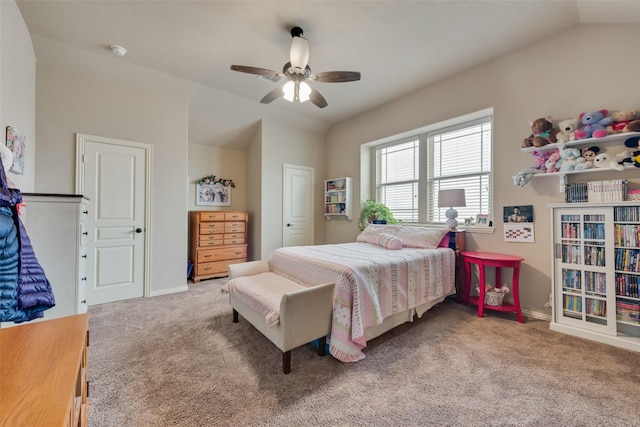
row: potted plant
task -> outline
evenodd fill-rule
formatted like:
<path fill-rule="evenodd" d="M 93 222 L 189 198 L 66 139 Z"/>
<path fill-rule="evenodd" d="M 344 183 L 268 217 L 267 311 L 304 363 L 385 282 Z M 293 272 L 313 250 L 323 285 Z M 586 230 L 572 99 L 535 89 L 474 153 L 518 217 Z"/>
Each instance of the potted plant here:
<path fill-rule="evenodd" d="M 384 204 L 371 199 L 370 199 L 363 202 L 361 209 L 360 217 L 358 223 L 361 231 L 370 223 L 382 223 L 397 224 L 401 222 L 394 218 L 392 213 L 388 207 Z"/>

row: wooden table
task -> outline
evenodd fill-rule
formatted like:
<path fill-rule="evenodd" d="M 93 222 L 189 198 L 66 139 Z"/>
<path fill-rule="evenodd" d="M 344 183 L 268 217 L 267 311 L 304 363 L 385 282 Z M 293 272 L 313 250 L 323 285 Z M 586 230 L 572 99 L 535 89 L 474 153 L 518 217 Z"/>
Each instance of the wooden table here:
<path fill-rule="evenodd" d="M 484 308 L 504 312 L 515 312 L 519 323 L 524 323 L 519 298 L 519 280 L 520 266 L 524 258 L 516 256 L 489 252 L 479 252 L 465 251 L 461 253 L 464 260 L 466 268 L 466 292 L 464 302 L 465 305 L 470 302 L 478 306 L 478 317 L 484 317 Z M 500 289 L 501 268 L 513 268 L 511 290 L 513 297 L 513 304 L 504 302 L 499 306 L 493 306 L 485 304 L 485 290 L 486 286 L 485 275 L 485 267 L 495 267 L 495 287 Z M 479 268 L 479 296 L 470 296 L 471 286 L 471 264 L 477 264 Z"/>

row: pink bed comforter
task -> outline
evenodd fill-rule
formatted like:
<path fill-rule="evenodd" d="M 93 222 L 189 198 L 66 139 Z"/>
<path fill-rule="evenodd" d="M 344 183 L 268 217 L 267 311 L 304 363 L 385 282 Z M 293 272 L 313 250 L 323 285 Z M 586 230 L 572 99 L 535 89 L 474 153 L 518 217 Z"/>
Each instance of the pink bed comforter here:
<path fill-rule="evenodd" d="M 368 243 L 355 242 L 340 244 L 278 248 L 269 258 L 269 264 L 272 271 L 289 279 L 306 286 L 331 282 L 335 283 L 334 307 L 329 350 L 332 355 L 343 362 L 355 362 L 365 357 L 362 350 L 366 345 L 365 328 L 381 323 L 386 318 L 454 293 L 455 289 L 454 273 L 455 269 L 455 256 L 453 251 L 447 248 L 390 250 Z"/>

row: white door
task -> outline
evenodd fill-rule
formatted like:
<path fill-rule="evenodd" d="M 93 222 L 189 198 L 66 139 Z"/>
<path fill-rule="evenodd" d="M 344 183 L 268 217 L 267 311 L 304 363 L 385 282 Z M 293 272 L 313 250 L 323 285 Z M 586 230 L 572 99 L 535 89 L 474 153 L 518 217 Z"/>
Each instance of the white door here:
<path fill-rule="evenodd" d="M 146 144 L 85 135 L 77 135 L 77 162 L 78 166 L 77 191 L 89 199 L 89 213 L 87 223 L 88 234 L 87 285 L 87 302 L 89 306 L 144 296 L 147 287 L 148 267 L 148 240 L 149 172 L 150 146 Z"/>
<path fill-rule="evenodd" d="M 314 217 L 313 210 L 314 193 L 313 189 L 314 173 L 313 168 L 285 164 L 283 170 L 283 199 L 284 205 L 283 246 L 289 246 L 314 245 Z"/>

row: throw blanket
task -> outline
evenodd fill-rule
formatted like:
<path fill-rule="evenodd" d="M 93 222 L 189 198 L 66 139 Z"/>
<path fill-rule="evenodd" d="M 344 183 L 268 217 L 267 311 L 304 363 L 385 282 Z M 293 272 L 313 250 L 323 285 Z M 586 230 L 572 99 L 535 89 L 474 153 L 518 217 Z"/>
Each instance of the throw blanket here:
<path fill-rule="evenodd" d="M 449 295 L 455 291 L 454 276 L 455 256 L 453 251 L 445 248 L 388 250 L 373 244 L 356 242 L 341 244 L 279 248 L 269 257 L 269 264 L 272 271 L 304 286 L 310 286 L 330 282 L 336 283 L 329 352 L 342 362 L 354 362 L 365 358 L 362 350 L 366 345 L 365 328 L 381 323 L 386 318 Z"/>

